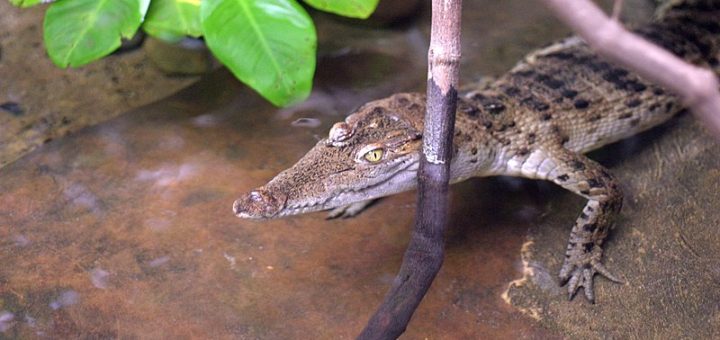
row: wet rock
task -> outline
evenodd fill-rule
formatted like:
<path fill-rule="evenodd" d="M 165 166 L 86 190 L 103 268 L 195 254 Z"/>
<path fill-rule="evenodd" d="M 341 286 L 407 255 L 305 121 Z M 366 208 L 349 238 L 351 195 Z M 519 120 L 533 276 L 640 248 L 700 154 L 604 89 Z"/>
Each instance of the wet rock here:
<path fill-rule="evenodd" d="M 154 64 L 165 73 L 169 75 L 198 75 L 209 72 L 217 64 L 202 40 L 191 38 L 184 38 L 175 43 L 171 43 L 152 37 L 148 37 L 144 47 Z"/>

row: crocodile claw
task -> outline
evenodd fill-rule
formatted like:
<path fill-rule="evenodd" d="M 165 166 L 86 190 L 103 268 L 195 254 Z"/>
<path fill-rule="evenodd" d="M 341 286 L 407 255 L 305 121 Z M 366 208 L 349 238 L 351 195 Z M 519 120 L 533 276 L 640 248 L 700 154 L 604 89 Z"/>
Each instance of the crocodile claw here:
<path fill-rule="evenodd" d="M 580 287 L 584 288 L 585 296 L 590 303 L 595 304 L 595 299 L 593 281 L 595 274 L 600 274 L 612 281 L 616 283 L 624 283 L 624 281 L 618 278 L 607 270 L 605 266 L 597 259 L 589 258 L 579 261 L 573 261 L 572 258 L 566 260 L 560 272 L 559 278 L 562 286 L 567 284 L 568 290 L 568 299 L 572 300 Z"/>

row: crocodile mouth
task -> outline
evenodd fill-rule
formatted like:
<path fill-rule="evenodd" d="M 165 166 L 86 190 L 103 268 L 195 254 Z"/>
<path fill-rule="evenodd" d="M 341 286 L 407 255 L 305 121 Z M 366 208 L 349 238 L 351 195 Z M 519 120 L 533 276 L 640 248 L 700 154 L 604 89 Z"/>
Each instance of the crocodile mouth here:
<path fill-rule="evenodd" d="M 285 194 L 278 190 L 273 190 L 261 187 L 236 200 L 233 205 L 233 211 L 237 217 L 248 219 L 270 219 L 330 209 L 361 201 L 377 198 L 412 189 L 414 186 L 418 164 L 409 158 L 395 164 L 400 168 L 391 175 L 378 181 L 374 181 L 364 186 L 349 186 L 345 189 L 329 193 L 324 197 L 317 195 L 307 195 L 296 200 L 291 199 Z M 381 174 L 375 177 L 365 177 L 366 180 L 384 176 Z M 277 186 L 276 182 L 273 186 Z"/>

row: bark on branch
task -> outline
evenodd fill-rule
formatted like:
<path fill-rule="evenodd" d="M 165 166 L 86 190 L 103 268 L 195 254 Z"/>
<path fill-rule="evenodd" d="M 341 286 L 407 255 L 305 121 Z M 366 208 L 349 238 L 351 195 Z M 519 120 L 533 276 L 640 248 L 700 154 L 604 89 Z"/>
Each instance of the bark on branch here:
<path fill-rule="evenodd" d="M 448 220 L 448 193 L 449 169 L 452 152 L 452 139 L 455 119 L 458 79 L 458 69 L 461 51 L 460 42 L 460 28 L 461 0 L 432 0 L 432 20 L 430 50 L 428 54 L 429 64 L 426 113 L 423 140 L 423 155 L 418 172 L 418 202 L 414 229 L 399 272 L 383 303 L 372 317 L 358 339 L 395 339 L 403 333 L 412 315 L 427 291 L 443 262 L 444 250 L 444 233 Z"/>
<path fill-rule="evenodd" d="M 678 94 L 686 106 L 699 118 L 707 124 L 716 136 L 720 136 L 720 96 L 718 80 L 712 71 L 689 64 L 662 48 L 624 29 L 618 21 L 609 18 L 591 0 L 541 0 L 562 21 L 569 26 L 602 56 L 637 73 L 641 76 Z"/>

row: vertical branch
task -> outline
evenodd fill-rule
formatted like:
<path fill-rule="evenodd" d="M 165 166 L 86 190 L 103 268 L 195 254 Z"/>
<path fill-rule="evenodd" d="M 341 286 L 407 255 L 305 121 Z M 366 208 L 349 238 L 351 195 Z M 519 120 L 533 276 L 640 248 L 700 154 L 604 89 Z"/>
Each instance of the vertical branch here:
<path fill-rule="evenodd" d="M 720 84 L 712 71 L 689 64 L 671 53 L 624 29 L 620 23 L 609 18 L 591 0 L 542 0 L 554 13 L 559 19 L 569 26 L 602 56 L 637 73 L 641 76 L 678 94 L 686 106 L 712 130 L 716 136 L 720 136 Z"/>
<path fill-rule="evenodd" d="M 418 172 L 418 203 L 414 229 L 399 272 L 383 303 L 372 317 L 358 339 L 395 339 L 404 332 L 411 317 L 433 281 L 443 262 L 444 250 L 444 233 L 448 220 L 448 188 L 456 105 L 459 74 L 458 70 L 461 52 L 460 29 L 461 0 L 432 0 L 432 16 L 431 39 L 428 57 L 428 69 L 427 108 L 425 119 L 423 139 L 423 154 Z"/>

